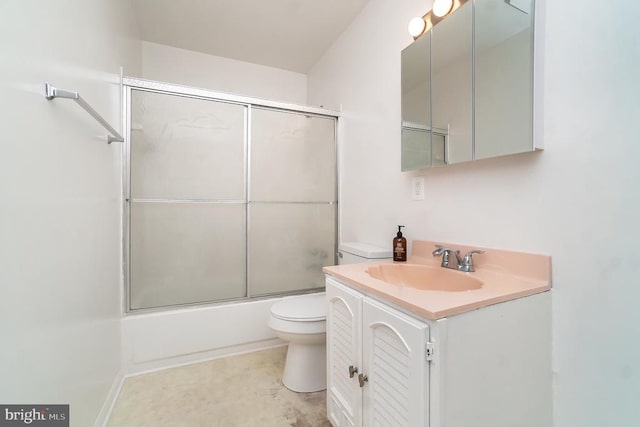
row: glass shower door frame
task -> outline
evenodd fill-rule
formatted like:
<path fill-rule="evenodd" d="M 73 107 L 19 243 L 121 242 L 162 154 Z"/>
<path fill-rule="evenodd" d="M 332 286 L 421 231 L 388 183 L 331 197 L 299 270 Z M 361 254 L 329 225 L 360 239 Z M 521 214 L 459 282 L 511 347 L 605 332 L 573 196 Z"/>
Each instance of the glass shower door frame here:
<path fill-rule="evenodd" d="M 189 87 L 135 78 L 122 77 L 123 120 L 125 131 L 122 154 L 123 202 L 123 229 L 122 241 L 124 294 L 122 299 L 124 312 L 134 314 L 152 311 L 160 311 L 185 306 L 210 305 L 272 297 L 277 294 L 256 297 L 252 296 L 249 278 L 250 253 L 249 242 L 250 231 L 249 227 L 250 183 L 251 160 L 250 156 L 251 144 L 251 119 L 252 107 L 256 107 L 335 119 L 334 145 L 335 155 L 334 163 L 335 169 L 335 201 L 327 202 L 335 206 L 335 233 L 334 262 L 337 250 L 339 231 L 339 216 L 338 201 L 339 197 L 338 176 L 338 124 L 339 112 L 326 109 L 272 101 L 222 93 L 205 89 Z M 147 308 L 131 309 L 131 270 L 130 266 L 131 256 L 131 207 L 133 201 L 131 197 L 131 133 L 132 129 L 131 116 L 131 102 L 133 90 L 234 104 L 244 106 L 244 201 L 208 201 L 204 203 L 244 203 L 244 243 L 245 262 L 244 277 L 245 293 L 243 297 L 221 300 L 173 304 Z M 174 200 L 174 202 L 195 203 L 203 203 L 199 200 Z M 308 289 L 297 292 L 286 292 L 281 295 L 308 292 Z"/>

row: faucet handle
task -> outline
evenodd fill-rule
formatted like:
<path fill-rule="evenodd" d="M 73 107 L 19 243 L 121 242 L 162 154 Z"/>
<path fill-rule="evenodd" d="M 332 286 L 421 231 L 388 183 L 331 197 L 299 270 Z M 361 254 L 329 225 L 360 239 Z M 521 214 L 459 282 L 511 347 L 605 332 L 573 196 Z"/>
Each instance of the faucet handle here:
<path fill-rule="evenodd" d="M 463 258 L 461 265 L 461 270 L 467 272 L 471 272 L 475 271 L 473 263 L 473 254 L 482 254 L 486 253 L 482 250 L 471 250 L 466 253 Z"/>
<path fill-rule="evenodd" d="M 456 250 L 451 248 L 436 244 L 435 246 L 436 248 L 432 253 L 433 256 L 440 256 L 444 254 L 447 255 L 447 252 L 451 253 L 451 252 L 455 253 L 459 253 L 459 250 Z"/>

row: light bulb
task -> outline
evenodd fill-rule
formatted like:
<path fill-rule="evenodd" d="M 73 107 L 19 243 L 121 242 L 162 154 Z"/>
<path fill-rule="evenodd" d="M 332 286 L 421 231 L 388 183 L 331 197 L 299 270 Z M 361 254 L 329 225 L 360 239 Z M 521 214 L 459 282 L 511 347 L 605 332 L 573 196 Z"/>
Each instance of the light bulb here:
<path fill-rule="evenodd" d="M 411 36 L 416 37 L 417 37 L 422 34 L 426 26 L 426 24 L 423 18 L 421 17 L 413 17 L 415 18 L 411 19 L 408 25 L 408 31 Z"/>
<path fill-rule="evenodd" d="M 432 13 L 437 17 L 442 17 L 448 14 L 453 6 L 453 0 L 435 0 L 432 9 Z"/>

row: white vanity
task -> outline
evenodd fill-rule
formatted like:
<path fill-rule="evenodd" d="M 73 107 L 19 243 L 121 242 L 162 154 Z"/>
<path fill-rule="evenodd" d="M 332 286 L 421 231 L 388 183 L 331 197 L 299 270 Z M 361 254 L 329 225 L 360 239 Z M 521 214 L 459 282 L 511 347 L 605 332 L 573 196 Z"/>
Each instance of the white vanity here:
<path fill-rule="evenodd" d="M 409 263 L 388 263 L 393 268 L 379 269 L 386 265 L 345 265 L 325 268 L 328 305 L 327 328 L 328 374 L 327 395 L 328 418 L 334 426 L 483 427 L 543 427 L 551 425 L 551 360 L 550 257 L 488 249 L 485 254 L 477 257 L 475 273 L 452 272 L 440 267 L 440 259 L 430 256 L 435 242 L 415 241 Z M 447 280 L 459 286 L 453 291 L 443 290 Z"/>

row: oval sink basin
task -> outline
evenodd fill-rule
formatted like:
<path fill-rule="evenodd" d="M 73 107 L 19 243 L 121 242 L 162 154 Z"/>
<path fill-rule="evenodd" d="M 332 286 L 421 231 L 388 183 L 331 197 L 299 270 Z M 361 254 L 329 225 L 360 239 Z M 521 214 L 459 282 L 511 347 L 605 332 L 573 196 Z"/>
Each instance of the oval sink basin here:
<path fill-rule="evenodd" d="M 456 292 L 478 289 L 483 285 L 481 281 L 465 273 L 438 267 L 416 264 L 377 264 L 367 268 L 366 272 L 373 278 L 395 285 L 401 285 L 423 290 L 443 291 Z"/>

